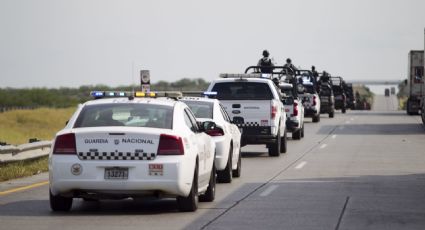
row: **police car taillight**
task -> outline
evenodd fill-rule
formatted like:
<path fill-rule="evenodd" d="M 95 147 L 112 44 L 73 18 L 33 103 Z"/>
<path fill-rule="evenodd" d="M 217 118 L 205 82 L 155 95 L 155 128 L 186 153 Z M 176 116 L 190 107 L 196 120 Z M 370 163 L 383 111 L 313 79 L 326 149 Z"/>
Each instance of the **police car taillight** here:
<path fill-rule="evenodd" d="M 294 105 L 293 109 L 294 108 L 293 116 L 295 117 L 298 116 L 298 103 L 296 102 L 294 102 L 293 107 Z"/>
<path fill-rule="evenodd" d="M 161 134 L 160 137 L 158 148 L 157 155 L 184 155 L 184 150 L 182 138 L 178 136 L 169 135 L 165 134 Z"/>
<path fill-rule="evenodd" d="M 69 134 L 64 134 L 57 137 L 55 142 L 54 147 L 53 154 L 76 154 L 76 147 L 75 134 L 73 133 L 67 133 Z"/>

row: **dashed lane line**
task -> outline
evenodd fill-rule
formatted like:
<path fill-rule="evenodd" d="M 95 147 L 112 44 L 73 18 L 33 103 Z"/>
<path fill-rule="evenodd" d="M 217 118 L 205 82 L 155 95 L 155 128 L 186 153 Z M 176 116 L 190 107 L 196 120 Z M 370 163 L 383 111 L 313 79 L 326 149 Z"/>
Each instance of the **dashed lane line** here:
<path fill-rule="evenodd" d="M 327 147 L 327 144 L 322 144 L 320 147 L 320 149 L 323 149 Z"/>
<path fill-rule="evenodd" d="M 279 185 L 271 185 L 259 195 L 262 197 L 264 197 L 270 195 L 273 191 L 279 187 Z"/>
<path fill-rule="evenodd" d="M 296 169 L 301 169 L 308 163 L 305 161 L 303 161 L 299 163 L 295 168 Z"/>

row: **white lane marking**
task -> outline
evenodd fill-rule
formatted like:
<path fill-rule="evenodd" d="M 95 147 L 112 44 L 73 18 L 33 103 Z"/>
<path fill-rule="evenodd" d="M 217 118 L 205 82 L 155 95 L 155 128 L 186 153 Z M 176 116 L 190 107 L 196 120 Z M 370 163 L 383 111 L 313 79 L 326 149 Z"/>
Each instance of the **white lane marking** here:
<path fill-rule="evenodd" d="M 354 121 L 354 118 L 350 118 L 351 121 Z"/>
<path fill-rule="evenodd" d="M 279 185 L 271 185 L 261 193 L 260 196 L 263 197 L 270 195 L 273 191 L 279 187 Z"/>
<path fill-rule="evenodd" d="M 320 149 L 326 148 L 327 146 L 327 144 L 322 144 L 320 147 Z"/>
<path fill-rule="evenodd" d="M 295 168 L 296 169 L 301 169 L 308 163 L 305 161 L 303 161 L 299 163 Z"/>
<path fill-rule="evenodd" d="M 333 136 L 332 134 L 332 139 L 334 139 L 338 136 L 334 134 Z"/>

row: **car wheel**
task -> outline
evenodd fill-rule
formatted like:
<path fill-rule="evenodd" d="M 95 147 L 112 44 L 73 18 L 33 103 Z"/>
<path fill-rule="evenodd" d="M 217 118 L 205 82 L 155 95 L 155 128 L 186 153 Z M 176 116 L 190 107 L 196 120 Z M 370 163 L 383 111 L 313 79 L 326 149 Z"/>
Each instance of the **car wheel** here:
<path fill-rule="evenodd" d="M 229 151 L 228 160 L 226 166 L 224 170 L 217 171 L 217 181 L 220 183 L 231 183 L 232 179 L 232 157 L 233 147 L 231 144 Z"/>
<path fill-rule="evenodd" d="M 53 195 L 49 188 L 49 194 L 50 206 L 53 211 L 68 211 L 71 209 L 73 201 L 73 198 L 71 197 L 64 197 L 60 195 Z"/>
<path fill-rule="evenodd" d="M 187 197 L 178 196 L 177 199 L 178 209 L 183 212 L 189 212 L 197 210 L 199 198 L 198 195 L 198 164 L 196 164 L 194 175 L 194 176 L 191 189 Z"/>
<path fill-rule="evenodd" d="M 280 153 L 286 153 L 287 151 L 287 132 L 285 129 L 284 134 L 284 135 L 281 139 Z"/>
<path fill-rule="evenodd" d="M 199 196 L 199 201 L 204 202 L 211 202 L 215 199 L 216 181 L 216 170 L 215 163 L 213 163 L 213 166 L 212 166 L 210 178 L 207 190 L 205 193 L 205 194 Z"/>
<path fill-rule="evenodd" d="M 236 178 L 240 177 L 241 175 L 241 164 L 242 164 L 241 160 L 242 162 L 241 157 L 241 151 L 239 147 L 239 153 L 237 167 L 236 169 L 232 171 L 232 176 Z"/>

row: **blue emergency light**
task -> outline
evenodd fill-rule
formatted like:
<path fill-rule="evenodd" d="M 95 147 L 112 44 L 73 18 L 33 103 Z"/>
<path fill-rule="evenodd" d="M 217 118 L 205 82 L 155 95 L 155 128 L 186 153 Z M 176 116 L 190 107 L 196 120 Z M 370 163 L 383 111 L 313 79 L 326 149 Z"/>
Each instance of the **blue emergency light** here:
<path fill-rule="evenodd" d="M 216 96 L 218 93 L 214 91 L 212 92 L 203 92 L 203 95 L 206 96 Z"/>
<path fill-rule="evenodd" d="M 100 91 L 92 91 L 91 94 L 92 97 L 96 98 L 100 98 L 104 96 L 104 92 Z"/>

